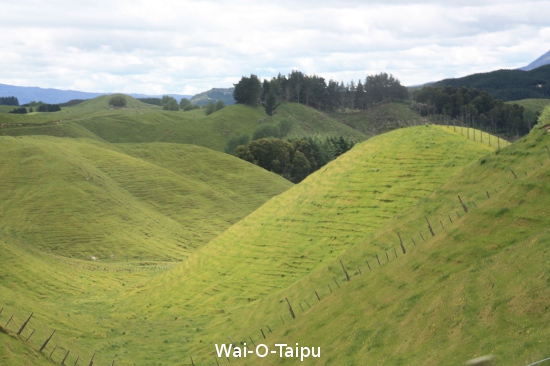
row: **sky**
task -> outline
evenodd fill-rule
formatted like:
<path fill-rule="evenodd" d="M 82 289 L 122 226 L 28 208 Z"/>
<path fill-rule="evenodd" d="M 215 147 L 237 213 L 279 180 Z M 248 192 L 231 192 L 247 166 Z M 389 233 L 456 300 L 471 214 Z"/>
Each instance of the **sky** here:
<path fill-rule="evenodd" d="M 550 1 L 544 0 L 449 0 L 445 1 L 425 0 L 341 0 L 214 1 L 68 0 L 0 0 L 0 84 L 86 91 L 155 94 L 173 93 L 191 95 L 217 87 L 230 87 L 242 77 L 254 74 L 262 79 L 287 74 L 294 70 L 338 81 L 364 80 L 366 76 L 384 72 L 395 75 L 403 85 L 413 85 L 480 72 L 523 67 L 550 50 Z"/>

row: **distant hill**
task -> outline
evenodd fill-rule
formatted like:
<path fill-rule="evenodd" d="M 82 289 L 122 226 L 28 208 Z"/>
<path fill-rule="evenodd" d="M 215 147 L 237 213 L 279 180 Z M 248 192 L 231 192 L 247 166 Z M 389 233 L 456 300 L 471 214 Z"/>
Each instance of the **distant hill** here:
<path fill-rule="evenodd" d="M 460 78 L 448 79 L 436 82 L 432 85 L 443 87 L 447 86 L 475 88 L 479 90 L 484 90 L 491 94 L 494 98 L 506 101 L 534 98 L 550 98 L 550 65 L 545 65 L 529 71 L 515 70 L 499 70 L 491 72 L 475 74 Z"/>
<path fill-rule="evenodd" d="M 528 71 L 535 69 L 542 66 L 550 64 L 550 51 L 548 51 L 540 57 L 526 66 L 519 68 L 519 70 Z"/>
<path fill-rule="evenodd" d="M 230 105 L 235 104 L 235 99 L 234 101 L 233 94 L 234 88 L 213 88 L 213 89 L 200 93 L 196 95 L 191 98 L 191 102 L 198 105 L 202 106 L 207 104 L 211 101 L 215 101 L 222 100 L 226 105 Z"/>
<path fill-rule="evenodd" d="M 76 99 L 82 99 L 86 100 L 95 98 L 102 95 L 107 95 L 112 93 L 106 93 L 86 92 L 70 90 L 63 90 L 51 88 L 29 87 L 0 84 L 0 96 L 14 96 L 18 98 L 20 104 L 25 104 L 34 101 L 43 101 L 44 103 L 55 104 L 64 103 Z M 162 95 L 130 94 L 127 94 L 135 98 L 158 97 L 162 97 Z M 178 101 L 182 98 L 191 98 L 191 95 L 169 94 L 164 94 L 176 98 Z"/>

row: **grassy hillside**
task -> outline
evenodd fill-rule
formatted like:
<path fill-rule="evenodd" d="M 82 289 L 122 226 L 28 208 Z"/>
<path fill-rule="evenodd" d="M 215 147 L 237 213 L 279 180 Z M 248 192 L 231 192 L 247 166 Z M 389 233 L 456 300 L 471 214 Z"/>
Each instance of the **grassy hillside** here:
<path fill-rule="evenodd" d="M 288 120 L 293 122 L 293 126 L 287 138 L 293 139 L 310 136 L 343 136 L 356 141 L 362 141 L 367 138 L 363 131 L 348 126 L 344 120 L 339 120 L 330 115 L 298 103 L 283 103 L 277 110 L 272 120 L 277 123 L 283 120 Z M 269 121 L 268 117 L 265 121 Z"/>
<path fill-rule="evenodd" d="M 542 113 L 542 110 L 548 105 L 550 105 L 550 99 L 525 99 L 521 100 L 517 100 L 512 102 L 508 102 L 508 103 L 513 104 L 517 104 L 524 107 L 525 109 L 529 109 L 535 112 Z"/>
<path fill-rule="evenodd" d="M 272 199 L 259 210 L 238 223 L 174 268 L 134 260 L 126 265 L 123 258 L 98 262 L 70 259 L 37 251 L 28 237 L 20 241 L 21 232 L 2 224 L 4 240 L 0 240 L 5 259 L 0 269 L 0 306 L 7 307 L 0 319 L 15 313 L 18 325 L 33 311 L 37 313 L 30 324 L 42 332 L 34 342 L 40 343 L 51 329 L 57 329 L 55 341 L 64 349 L 72 349 L 70 363 L 74 363 L 77 353 L 87 359 L 97 349 L 96 364 L 109 364 L 114 358 L 117 365 L 144 364 L 173 365 L 190 363 L 189 355 L 195 357 L 196 364 L 212 363 L 212 343 L 254 325 L 262 324 L 268 310 L 278 317 L 283 292 L 295 297 L 293 284 L 315 281 L 313 274 L 324 274 L 327 264 L 376 231 L 400 212 L 431 193 L 464 165 L 491 151 L 488 146 L 466 140 L 458 134 L 441 127 L 421 127 L 396 131 L 374 138 L 356 147 L 284 194 Z M 40 192 L 49 192 L 50 199 L 61 194 L 55 186 L 64 187 L 63 193 L 75 197 L 73 203 L 84 197 L 76 195 L 64 179 L 70 177 L 75 191 L 89 192 L 103 200 L 104 206 L 123 211 L 122 215 L 133 223 L 135 233 L 127 230 L 123 219 L 96 226 L 96 235 L 107 233 L 118 238 L 117 243 L 132 235 L 138 237 L 144 226 L 138 220 L 146 218 L 154 221 L 149 242 L 163 235 L 162 248 L 169 247 L 171 236 L 181 233 L 170 230 L 169 219 L 176 221 L 180 212 L 170 205 L 154 206 L 163 202 L 164 193 L 157 186 L 153 195 L 147 177 L 155 175 L 171 201 L 180 199 L 174 192 L 179 189 L 171 174 L 182 180 L 185 172 L 192 171 L 197 180 L 208 179 L 210 174 L 196 172 L 206 159 L 195 154 L 184 164 L 172 164 L 171 145 L 149 144 L 123 144 L 108 148 L 103 143 L 70 139 L 54 144 L 52 137 L 16 138 L 3 137 L 2 145 L 15 148 L 4 152 L 13 166 L 32 166 L 37 187 L 18 192 L 14 197 L 24 197 L 33 192 L 22 208 L 34 199 L 47 205 Z M 53 169 L 62 157 L 70 156 L 72 173 L 56 169 L 57 182 L 41 181 L 40 167 Z M 234 181 L 224 190 L 242 188 L 236 195 L 249 199 L 253 187 Z M 64 218 L 74 224 L 80 210 L 88 210 L 89 217 L 102 217 L 91 206 L 80 208 Z M 7 208 L 1 218 L 11 225 L 18 225 L 17 221 L 6 216 L 17 207 L 2 205 Z M 261 180 L 253 185 L 271 190 L 274 181 Z M 114 188 L 108 195 L 102 195 L 95 185 Z M 44 208 L 41 220 L 50 223 L 52 213 Z M 86 226 L 80 226 L 71 235 L 86 233 Z M 13 177 L 11 185 L 2 191 L 19 189 Z M 128 170 L 115 168 L 120 157 Z M 8 351 L 9 359 L 18 359 L 17 351 Z M 87 181 L 87 172 L 93 172 L 94 182 Z M 215 153 L 193 147 L 206 156 Z M 196 221 L 189 225 L 201 229 L 202 222 Z M 219 217 L 219 213 L 211 213 L 201 218 Z M 52 357 L 59 364 L 63 353 Z M 10 333 L 14 334 L 18 326 L 10 325 Z M 26 157 L 17 155 L 16 151 L 25 151 Z M 49 228 L 39 243 L 48 238 Z M 385 243 L 377 243 L 376 250 L 384 247 Z M 53 344 L 46 349 L 46 355 L 53 350 Z M 27 209 L 29 219 L 36 214 Z M 277 330 L 271 318 L 268 324 Z M 58 205 L 68 203 L 55 199 Z M 30 335 L 30 327 L 22 336 Z M 36 350 L 40 344 L 30 344 Z"/>
<path fill-rule="evenodd" d="M 550 95 L 550 65 L 545 65 L 529 71 L 515 70 L 499 70 L 491 72 L 474 74 L 459 78 L 441 80 L 431 85 L 441 87 L 450 86 L 458 88 L 463 86 L 480 90 L 485 90 L 496 99 L 500 99 L 506 101 L 527 99 L 528 98 L 548 98 Z"/>
<path fill-rule="evenodd" d="M 238 342 L 253 338 L 256 343 L 265 342 L 273 349 L 275 343 L 322 347 L 321 359 L 309 359 L 308 364 L 362 365 L 421 365 L 462 364 L 469 359 L 488 354 L 495 355 L 495 365 L 512 365 L 527 364 L 549 357 L 547 341 L 550 337 L 550 211 L 550 160 L 545 147 L 550 144 L 550 135 L 544 131 L 536 131 L 509 147 L 481 158 L 427 197 L 389 220 L 378 229 L 322 269 L 246 311 L 246 322 L 232 328 L 232 337 Z M 231 359 L 236 364 L 297 364 L 297 360 L 283 359 L 271 355 L 263 359 L 252 356 L 248 361 Z M 298 318 L 291 321 L 284 297 L 290 298 Z M 231 330 L 221 324 L 216 343 L 228 343 L 224 333 Z M 263 341 L 259 329 L 268 325 L 274 330 Z M 339 261 L 343 262 L 352 278 L 347 282 Z M 402 253 L 397 232 L 402 236 L 407 253 Z M 435 234 L 433 238 L 427 228 L 426 217 L 430 220 Z M 469 211 L 464 212 L 457 196 L 461 197 Z M 380 256 L 381 266 L 377 262 L 375 254 Z M 320 294 L 321 300 L 317 300 L 314 290 Z M 341 289 L 336 286 L 334 279 L 341 284 Z M 389 254 L 389 262 L 384 253 L 385 249 Z M 281 314 L 287 322 L 282 325 Z M 326 287 L 332 285 L 332 292 Z"/>
<path fill-rule="evenodd" d="M 0 228 L 44 250 L 80 258 L 99 257 L 103 259 L 115 255 L 137 258 L 141 253 L 148 257 L 158 256 L 183 257 L 210 240 L 271 197 L 289 188 L 291 184 L 280 177 L 233 157 L 196 146 L 164 143 L 112 145 L 82 139 L 63 139 L 43 136 L 39 137 L 1 137 L 0 154 L 5 157 L 0 161 L 0 174 L 3 178 L 0 183 Z"/>
<path fill-rule="evenodd" d="M 409 103 L 401 102 L 394 102 L 392 103 L 384 104 L 373 107 L 361 112 L 343 113 L 333 113 L 332 116 L 338 120 L 354 129 L 363 133 L 368 136 L 373 136 L 399 128 L 424 124 L 428 121 L 409 108 Z"/>
<path fill-rule="evenodd" d="M 182 265 L 160 276 L 133 293 L 128 293 L 118 309 L 122 313 L 133 312 L 147 316 L 151 328 L 147 332 L 153 338 L 174 333 L 165 347 L 173 351 L 164 353 L 164 364 L 173 364 L 176 355 L 190 353 L 203 358 L 211 351 L 211 342 L 219 335 L 239 328 L 241 323 L 248 322 L 246 313 L 271 300 L 278 306 L 280 297 L 275 300 L 273 296 L 289 286 L 325 268 L 328 262 L 378 229 L 388 220 L 430 193 L 469 162 L 491 151 L 488 146 L 468 141 L 456 134 L 443 128 L 423 126 L 395 131 L 372 139 L 358 146 L 287 192 L 274 198 L 252 214 L 229 229 L 193 255 Z M 184 317 L 196 332 L 179 334 L 188 342 L 173 344 L 178 331 L 169 320 Z M 151 361 L 161 356 L 158 348 L 151 343 L 140 345 L 139 356 Z"/>
<path fill-rule="evenodd" d="M 129 96 L 125 96 L 128 102 L 125 108 L 114 109 L 109 106 L 109 96 L 102 96 L 53 113 L 36 113 L 25 115 L 2 114 L 2 122 L 0 126 L 0 135 L 12 136 L 45 135 L 76 138 L 81 137 L 114 143 L 167 142 L 199 145 L 220 151 L 224 150 L 228 140 L 232 137 L 245 134 L 252 136 L 254 131 L 262 122 L 269 123 L 271 120 L 262 108 L 253 108 L 242 105 L 232 105 L 207 116 L 202 109 L 186 112 L 163 111 L 160 107 L 143 103 Z M 281 106 L 278 114 L 274 117 L 275 122 L 283 118 L 295 122 L 290 137 L 299 137 L 315 135 L 344 136 L 360 141 L 366 139 L 365 135 L 314 109 L 297 104 L 287 104 Z"/>

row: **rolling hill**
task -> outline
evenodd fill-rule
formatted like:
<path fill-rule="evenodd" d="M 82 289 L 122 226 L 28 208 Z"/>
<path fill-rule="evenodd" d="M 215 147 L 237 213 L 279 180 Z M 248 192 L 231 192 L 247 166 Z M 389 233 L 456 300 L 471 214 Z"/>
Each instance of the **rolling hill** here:
<path fill-rule="evenodd" d="M 188 259 L 183 265 L 157 277 L 150 283 L 125 295 L 117 313 L 133 312 L 147 317 L 149 326 L 147 333 L 169 338 L 163 358 L 166 364 L 175 363 L 169 356 L 190 353 L 195 357 L 206 357 L 214 339 L 225 331 L 232 333 L 246 318 L 245 314 L 269 303 L 278 304 L 282 292 L 293 284 L 323 270 L 329 262 L 378 229 L 388 220 L 427 195 L 470 161 L 477 159 L 490 151 L 489 146 L 475 143 L 441 127 L 421 127 L 399 130 L 374 138 L 356 147 L 287 192 L 273 199 L 215 239 Z M 141 344 L 139 357 L 151 363 L 161 356 L 154 345 Z M 177 336 L 178 330 L 167 331 L 172 327 L 169 319 L 182 318 L 200 332 L 184 330 Z M 177 337 L 189 340 L 183 344 L 174 342 Z M 175 296 L 166 297 L 165 292 Z"/>
<path fill-rule="evenodd" d="M 366 135 L 314 109 L 298 104 L 288 104 L 280 106 L 280 112 L 272 119 L 267 116 L 262 108 L 253 108 L 242 105 L 232 105 L 206 116 L 202 110 L 186 112 L 163 111 L 160 107 L 147 104 L 126 96 L 128 102 L 126 108 L 116 109 L 109 107 L 109 96 L 102 96 L 73 106 L 64 108 L 60 112 L 48 113 L 32 113 L 27 115 L 3 114 L 0 126 L 0 135 L 22 136 L 29 135 L 48 135 L 60 137 L 83 137 L 113 143 L 167 142 L 199 145 L 223 152 L 230 138 L 246 134 L 251 136 L 256 128 L 262 123 L 276 122 L 283 118 L 294 122 L 289 136 L 294 138 L 314 135 L 331 136 L 345 136 L 357 141 L 366 140 Z"/>
<path fill-rule="evenodd" d="M 232 333 L 232 337 L 238 341 L 245 340 L 251 333 L 259 343 L 258 324 L 271 324 L 273 332 L 266 342 L 273 350 L 276 343 L 322 346 L 322 360 L 308 359 L 310 363 L 358 365 L 366 364 L 421 365 L 462 364 L 469 359 L 488 354 L 494 355 L 496 365 L 530 364 L 548 357 L 547 340 L 550 336 L 550 287 L 549 218 L 550 162 L 546 147 L 550 142 L 549 133 L 538 130 L 507 148 L 478 160 L 428 197 L 390 220 L 379 230 L 339 257 L 351 273 L 351 281 L 347 282 L 338 260 L 331 262 L 325 272 L 314 275 L 278 295 L 292 299 L 297 315 L 297 320 L 290 320 L 286 303 L 263 304 L 254 310 L 263 317 L 247 312 L 251 321 Z M 256 357 L 247 360 L 230 359 L 237 364 L 288 364 L 292 361 L 270 356 L 264 359 Z M 376 242 L 384 242 L 397 249 L 397 256 L 390 255 L 388 262 L 379 248 L 375 248 Z M 397 231 L 403 237 L 407 253 L 401 253 Z M 425 220 L 426 216 L 431 220 L 436 236 L 431 236 Z M 377 264 L 372 252 L 380 254 L 382 265 Z M 464 210 L 456 196 L 461 196 L 468 210 Z M 332 281 L 333 277 L 343 285 L 339 290 Z M 333 284 L 334 293 L 327 291 L 326 283 Z M 278 314 L 286 315 L 286 324 L 281 323 Z M 303 303 L 305 310 L 296 309 L 298 301 Z M 314 289 L 320 293 L 321 301 L 316 300 Z M 220 333 L 217 343 L 227 342 Z M 367 267 L 366 260 L 370 261 L 372 271 Z M 312 308 L 304 306 L 307 300 Z"/>
<path fill-rule="evenodd" d="M 135 258 L 141 254 L 148 257 L 159 256 L 182 257 L 204 244 L 273 196 L 289 188 L 291 184 L 280 177 L 231 156 L 192 145 L 159 143 L 112 145 L 91 140 L 65 139 L 43 136 L 27 137 L 1 137 L 0 154 L 5 157 L 0 161 L 1 191 L 0 228 L 43 250 L 69 257 L 88 258 L 92 256 L 103 258 L 122 254 Z"/>
<path fill-rule="evenodd" d="M 461 78 L 447 79 L 436 82 L 430 85 L 442 87 L 451 86 L 456 88 L 463 87 L 473 88 L 486 91 L 496 99 L 500 99 L 506 101 L 518 100 L 532 98 L 550 98 L 550 65 L 545 65 L 529 71 L 515 70 L 498 70 L 493 72 L 472 74 Z"/>
<path fill-rule="evenodd" d="M 130 99 L 126 109 L 110 109 L 104 96 L 55 113 L 5 117 L 0 136 L 0 193 L 0 310 L 0 362 L 6 364 L 59 365 L 66 354 L 68 364 L 82 363 L 129 365 L 203 365 L 228 362 L 215 356 L 215 344 L 286 343 L 322 347 L 322 359 L 308 359 L 308 364 L 360 365 L 365 364 L 459 364 L 478 355 L 493 353 L 500 364 L 524 364 L 543 358 L 549 325 L 548 192 L 548 132 L 538 130 L 505 149 L 495 151 L 495 144 L 469 140 L 458 129 L 429 125 L 403 128 L 365 140 L 297 185 L 219 151 L 229 137 L 251 132 L 260 124 L 290 119 L 294 122 L 290 137 L 333 135 L 362 139 L 374 133 L 372 120 L 388 120 L 392 127 L 421 124 L 404 105 L 354 114 L 328 115 L 297 104 L 283 104 L 271 120 L 261 110 L 235 105 L 205 117 L 201 112 L 170 112 Z M 295 364 L 298 360 L 251 356 L 247 359 L 230 358 L 232 364 Z M 32 311 L 35 315 L 20 336 L 14 335 Z M 55 336 L 42 353 L 37 351 L 54 328 Z M 286 298 L 292 304 L 297 319 L 291 319 Z M 435 236 L 426 227 L 429 218 Z M 397 233 L 403 238 L 404 254 Z M 468 212 L 458 202 L 460 195 Z"/>
<path fill-rule="evenodd" d="M 5 307 L 4 315 L 15 314 L 17 328 L 32 310 L 37 313 L 30 324 L 41 332 L 30 347 L 43 340 L 51 328 L 57 329 L 56 342 L 63 351 L 52 357 L 59 364 L 65 350 L 72 349 L 71 363 L 75 362 L 77 352 L 87 358 L 97 349 L 96 362 L 107 363 L 116 360 L 116 365 L 143 364 L 185 364 L 183 357 L 189 354 L 199 359 L 211 353 L 211 344 L 223 331 L 232 333 L 264 313 L 255 312 L 265 305 L 278 306 L 281 293 L 325 270 L 327 264 L 377 230 L 388 220 L 430 193 L 469 162 L 492 150 L 489 146 L 464 139 L 461 135 L 438 127 L 420 126 L 385 134 L 359 145 L 284 194 L 273 198 L 259 210 L 240 221 L 201 249 L 195 249 L 183 263 L 136 256 L 128 261 L 121 253 L 96 261 L 78 259 L 85 249 L 63 241 L 65 236 L 58 233 L 57 240 L 48 238 L 64 227 L 59 219 L 55 228 L 44 224 L 52 221 L 51 206 L 71 204 L 79 208 L 65 218 L 73 237 L 88 234 L 86 220 L 99 220 L 93 233 L 113 242 L 106 249 L 132 238 L 128 244 L 143 249 L 161 247 L 167 252 L 186 232 L 170 228 L 170 223 L 186 217 L 175 205 L 164 205 L 163 196 L 178 200 L 179 187 L 170 177 L 192 171 L 197 180 L 208 179 L 208 174 L 197 172 L 198 167 L 185 167 L 192 161 L 202 164 L 213 152 L 196 147 L 191 147 L 206 156 L 191 155 L 186 164 L 176 165 L 172 156 L 186 153 L 184 146 L 165 144 L 117 144 L 113 146 L 95 141 L 46 137 L 2 138 L 4 146 L 12 146 L 4 154 L 14 157 L 2 169 L 28 165 L 37 183 L 21 184 L 24 171 L 6 183 L 14 185 L 3 189 L 16 192 L 16 198 L 32 194 L 18 206 L 5 205 L 1 245 L 6 264 L 0 268 L 1 306 Z M 249 201 L 252 187 L 234 181 L 230 187 L 242 185 L 239 196 Z M 103 199 L 104 207 L 112 207 L 105 213 L 97 212 L 94 200 L 86 199 L 86 195 Z M 6 359 L 14 360 L 22 358 L 13 347 L 3 350 Z M 155 222 L 147 229 L 148 237 L 141 229 L 129 231 L 127 219 L 136 228 L 144 228 L 143 222 Z M 47 183 L 43 171 L 55 169 L 57 179 Z M 146 178 L 158 175 L 154 196 Z M 271 189 L 273 183 L 261 179 L 254 186 Z M 61 247 L 54 254 L 47 250 L 45 242 Z M 208 222 L 195 221 L 194 226 L 208 228 Z M 215 219 L 221 214 L 212 212 L 201 217 Z M 72 197 L 71 201 L 55 198 L 62 194 Z M 63 157 L 70 157 L 70 164 L 58 162 Z M 198 200 L 202 191 L 198 189 L 192 196 Z M 27 338 L 31 331 L 30 327 L 20 336 Z M 70 250 L 75 251 L 75 258 L 66 257 Z M 117 159 L 122 159 L 122 167 L 116 168 Z M 44 353 L 55 351 L 51 344 Z M 103 242 L 92 237 L 100 248 Z M 376 248 L 385 248 L 385 243 L 378 243 Z M 47 191 L 50 202 L 43 198 Z M 217 210 L 230 210 L 226 205 Z M 36 309 L 37 296 L 41 307 Z M 2 198 L 8 203 L 12 196 Z M 205 187 L 207 197 L 212 192 Z M 242 179 L 250 174 L 240 173 Z"/>

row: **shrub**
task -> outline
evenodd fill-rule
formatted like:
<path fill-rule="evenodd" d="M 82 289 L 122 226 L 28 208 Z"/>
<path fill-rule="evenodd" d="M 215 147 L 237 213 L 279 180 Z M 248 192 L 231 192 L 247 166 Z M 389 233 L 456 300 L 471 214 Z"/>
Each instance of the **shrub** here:
<path fill-rule="evenodd" d="M 126 98 L 122 95 L 121 94 L 117 94 L 117 95 L 112 96 L 109 101 L 109 105 L 113 107 L 114 108 L 122 108 L 126 106 L 127 104 Z"/>

